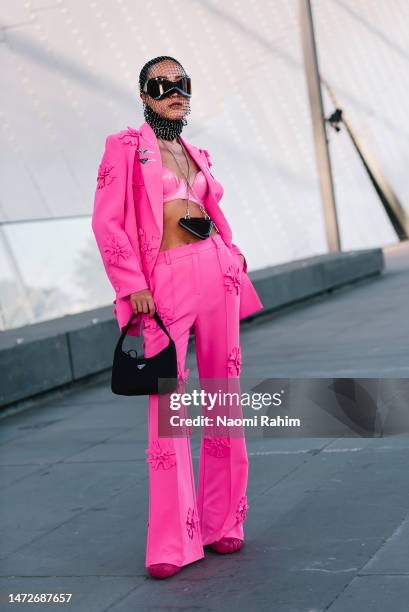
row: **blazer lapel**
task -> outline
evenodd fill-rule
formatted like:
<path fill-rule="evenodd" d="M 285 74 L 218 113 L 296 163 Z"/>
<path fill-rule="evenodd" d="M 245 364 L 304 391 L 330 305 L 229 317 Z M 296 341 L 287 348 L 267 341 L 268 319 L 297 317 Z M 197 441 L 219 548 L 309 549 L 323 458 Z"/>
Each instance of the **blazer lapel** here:
<path fill-rule="evenodd" d="M 180 140 L 190 155 L 199 167 L 206 177 L 208 184 L 208 195 L 210 194 L 214 200 L 214 191 L 215 183 L 213 178 L 209 170 L 205 161 L 198 148 L 188 143 L 180 136 Z"/>
<path fill-rule="evenodd" d="M 149 152 L 143 153 L 134 152 L 141 159 L 148 159 L 145 163 L 140 162 L 144 183 L 156 223 L 161 236 L 163 232 L 163 196 L 162 175 L 163 169 L 160 151 L 155 134 L 147 122 L 144 122 L 140 129 L 142 136 L 141 148 L 146 148 Z"/>

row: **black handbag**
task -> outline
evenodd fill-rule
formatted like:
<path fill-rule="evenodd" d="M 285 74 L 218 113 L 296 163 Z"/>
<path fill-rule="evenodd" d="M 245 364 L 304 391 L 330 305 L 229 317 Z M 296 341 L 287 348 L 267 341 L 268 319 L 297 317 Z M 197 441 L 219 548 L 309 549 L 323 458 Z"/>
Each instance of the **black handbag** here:
<path fill-rule="evenodd" d="M 154 317 L 159 326 L 169 336 L 169 344 L 157 354 L 149 358 L 138 358 L 135 348 L 123 352 L 122 345 L 134 317 L 136 313 L 132 314 L 117 343 L 114 354 L 111 377 L 111 389 L 114 394 L 130 396 L 135 395 L 144 395 L 168 393 L 177 390 L 177 356 L 175 344 L 156 310 Z M 142 368 L 138 367 L 143 364 Z"/>

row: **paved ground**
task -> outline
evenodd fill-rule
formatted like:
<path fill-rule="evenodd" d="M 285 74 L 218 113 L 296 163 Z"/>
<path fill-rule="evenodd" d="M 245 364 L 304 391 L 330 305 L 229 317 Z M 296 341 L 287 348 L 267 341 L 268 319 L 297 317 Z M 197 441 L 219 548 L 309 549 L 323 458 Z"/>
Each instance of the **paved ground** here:
<path fill-rule="evenodd" d="M 52 401 L 37 403 L 33 408 L 1 420 L 0 462 L 2 466 L 0 581 L 1 594 L 24 592 L 73 592 L 72 605 L 4 605 L 2 609 L 71 610 L 78 612 L 119 612 L 177 610 L 244 610 L 286 612 L 407 612 L 409 608 L 409 438 L 347 439 L 302 438 L 249 440 L 250 475 L 248 493 L 250 508 L 245 526 L 246 546 L 231 557 L 207 553 L 205 559 L 188 567 L 168 581 L 156 581 L 146 576 L 144 562 L 147 510 L 146 399 L 112 397 L 107 380 Z M 387 269 L 384 277 L 347 288 L 313 302 L 255 322 L 242 330 L 243 375 L 283 377 L 325 376 L 409 378 L 408 341 L 409 247 L 386 249 Z M 193 441 L 194 459 L 197 474 L 198 440 Z M 195 368 L 192 354 L 187 365 Z"/>

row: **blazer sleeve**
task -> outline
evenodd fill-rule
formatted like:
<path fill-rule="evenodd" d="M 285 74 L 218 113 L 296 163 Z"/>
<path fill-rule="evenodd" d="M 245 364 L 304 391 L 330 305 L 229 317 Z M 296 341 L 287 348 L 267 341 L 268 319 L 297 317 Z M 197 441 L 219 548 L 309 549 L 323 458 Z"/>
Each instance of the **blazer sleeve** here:
<path fill-rule="evenodd" d="M 97 186 L 95 192 L 91 226 L 101 255 L 105 270 L 118 298 L 122 298 L 134 293 L 149 287 L 135 252 L 124 229 L 124 212 L 126 195 L 127 169 L 126 157 L 120 142 L 114 135 L 109 135 L 106 139 L 104 153 L 98 169 Z"/>

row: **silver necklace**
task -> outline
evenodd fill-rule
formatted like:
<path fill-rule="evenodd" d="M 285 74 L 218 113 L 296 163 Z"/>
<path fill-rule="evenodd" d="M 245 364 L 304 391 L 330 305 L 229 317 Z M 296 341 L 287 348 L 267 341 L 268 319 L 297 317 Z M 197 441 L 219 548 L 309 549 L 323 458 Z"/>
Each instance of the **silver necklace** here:
<path fill-rule="evenodd" d="M 186 195 L 186 209 L 185 218 L 191 219 L 189 204 L 189 189 L 198 199 L 197 195 L 189 181 L 190 175 L 190 167 L 188 159 L 184 148 L 180 142 L 179 143 L 185 158 L 187 165 L 188 172 L 187 173 L 187 178 L 177 159 L 173 152 L 162 139 L 161 139 L 166 149 L 170 152 L 174 159 L 181 172 L 181 173 L 184 178 L 187 186 Z M 200 203 L 198 203 L 199 208 L 206 218 L 210 219 L 210 217 L 206 211 Z"/>

